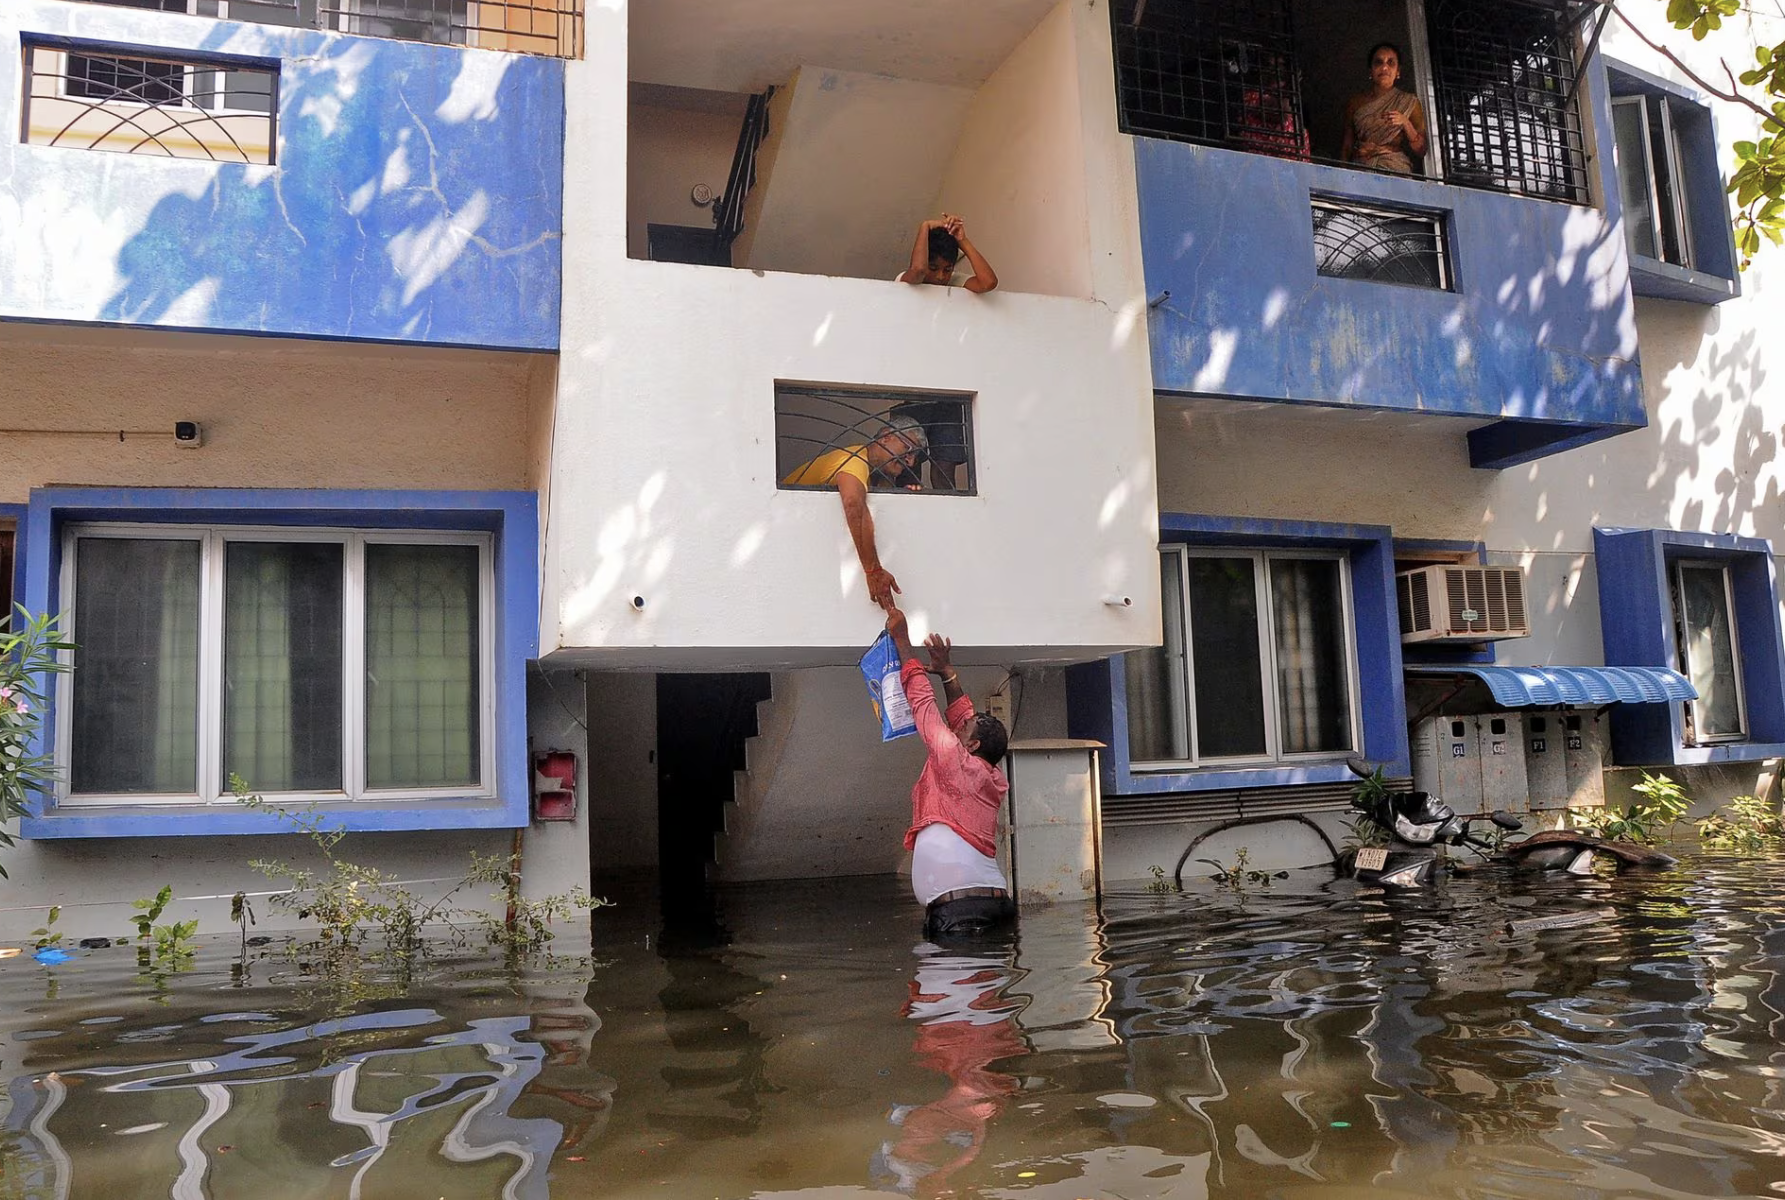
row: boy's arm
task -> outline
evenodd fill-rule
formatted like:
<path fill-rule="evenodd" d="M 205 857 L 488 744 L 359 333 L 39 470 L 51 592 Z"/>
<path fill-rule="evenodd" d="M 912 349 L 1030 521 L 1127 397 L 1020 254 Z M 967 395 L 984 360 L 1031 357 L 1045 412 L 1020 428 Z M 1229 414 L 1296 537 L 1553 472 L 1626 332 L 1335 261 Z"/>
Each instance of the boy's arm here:
<path fill-rule="evenodd" d="M 927 276 L 929 265 L 929 254 L 928 247 L 930 231 L 940 223 L 934 220 L 925 220 L 918 225 L 907 271 L 898 276 L 900 281 L 913 284 L 922 284 Z"/>

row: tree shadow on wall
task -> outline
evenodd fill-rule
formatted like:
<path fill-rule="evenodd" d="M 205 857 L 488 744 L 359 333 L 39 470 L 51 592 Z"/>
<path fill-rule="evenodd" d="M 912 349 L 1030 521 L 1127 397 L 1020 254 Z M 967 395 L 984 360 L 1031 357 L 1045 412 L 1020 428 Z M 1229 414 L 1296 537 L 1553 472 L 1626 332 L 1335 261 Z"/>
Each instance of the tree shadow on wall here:
<path fill-rule="evenodd" d="M 130 323 L 307 335 L 549 348 L 557 341 L 562 141 L 562 67 L 556 60 L 474 53 L 436 46 L 220 25 L 206 51 L 280 57 L 278 163 L 272 167 L 220 163 L 201 192 L 167 190 L 119 252 L 117 270 L 123 282 L 103 306 L 102 319 Z M 142 173 L 117 171 L 95 201 L 114 218 L 133 198 L 105 191 L 141 182 Z M 190 169 L 179 169 L 169 180 L 190 180 Z"/>

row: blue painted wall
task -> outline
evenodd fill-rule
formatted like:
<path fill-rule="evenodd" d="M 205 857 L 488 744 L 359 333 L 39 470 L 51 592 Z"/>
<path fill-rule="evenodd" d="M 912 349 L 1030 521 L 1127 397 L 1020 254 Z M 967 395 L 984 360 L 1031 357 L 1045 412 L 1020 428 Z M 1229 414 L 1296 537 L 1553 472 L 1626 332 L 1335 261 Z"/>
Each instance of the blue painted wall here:
<path fill-rule="evenodd" d="M 1609 211 L 1449 186 L 1433 182 L 1147 138 L 1135 138 L 1140 217 L 1148 296 L 1171 295 L 1150 310 L 1154 385 L 1161 393 L 1228 396 L 1499 419 L 1470 437 L 1476 466 L 1505 466 L 1645 424 L 1626 251 L 1614 190 Z M 1309 199 L 1316 193 L 1445 213 L 1455 292 L 1321 277 L 1316 273 Z M 1595 67 L 1592 95 L 1604 97 L 1604 69 Z M 1609 122 L 1602 103 L 1595 123 Z"/>
<path fill-rule="evenodd" d="M 1594 529 L 1594 552 L 1606 666 L 1678 667 L 1679 659 L 1669 582 L 1672 563 L 1681 558 L 1728 562 L 1748 729 L 1747 741 L 1685 747 L 1682 706 L 1673 704 L 1616 705 L 1612 710 L 1612 752 L 1618 765 L 1679 765 L 1760 760 L 1785 754 L 1785 634 L 1781 627 L 1773 556 L 1767 540 L 1726 535 L 1643 529 Z"/>
<path fill-rule="evenodd" d="M 16 133 L 0 141 L 0 211 L 19 214 L 13 228 L 0 230 L 0 318 L 103 322 L 223 331 L 550 350 L 558 340 L 564 64 L 555 59 L 282 29 L 94 5 L 11 0 L 0 7 L 0 127 L 20 129 L 22 39 L 67 39 L 276 61 L 281 69 L 277 163 L 272 168 L 18 144 Z"/>
<path fill-rule="evenodd" d="M 22 601 L 34 614 L 63 611 L 60 589 L 62 530 L 67 523 L 100 521 L 482 531 L 494 533 L 495 637 L 495 795 L 383 802 L 368 800 L 316 807 L 328 828 L 368 831 L 521 827 L 529 820 L 531 775 L 527 752 L 526 673 L 529 661 L 538 658 L 539 601 L 537 496 L 532 492 L 50 488 L 34 490 L 21 528 Z M 154 837 L 292 832 L 290 824 L 277 815 L 226 805 L 59 808 L 39 803 L 19 827 L 26 838 Z M 49 713 L 36 753 L 55 749 L 55 716 Z"/>

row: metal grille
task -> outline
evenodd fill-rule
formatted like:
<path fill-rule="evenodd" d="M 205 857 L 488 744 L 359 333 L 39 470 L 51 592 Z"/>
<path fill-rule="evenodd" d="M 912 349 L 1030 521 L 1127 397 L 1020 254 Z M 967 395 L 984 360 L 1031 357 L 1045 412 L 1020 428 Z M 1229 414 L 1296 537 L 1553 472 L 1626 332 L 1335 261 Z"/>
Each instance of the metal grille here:
<path fill-rule="evenodd" d="M 1436 79 L 1436 100 L 1449 182 L 1578 203 L 1589 202 L 1584 138 L 1577 96 L 1572 24 L 1561 7 L 1507 0 L 1429 0 L 1428 13 L 1430 50 Z"/>
<path fill-rule="evenodd" d="M 1119 0 L 1112 7 L 1121 128 L 1126 132 L 1213 144 L 1287 156 L 1308 156 L 1288 0 Z"/>
<path fill-rule="evenodd" d="M 1401 284 L 1442 290 L 1449 288 L 1449 272 L 1442 219 L 1424 213 L 1359 206 L 1337 201 L 1316 200 L 1311 207 L 1317 272 L 1324 276 Z"/>
<path fill-rule="evenodd" d="M 1239 819 L 1251 817 L 1304 815 L 1348 810 L 1355 785 L 1348 783 L 1326 783 L 1150 796 L 1122 796 L 1105 794 L 1101 807 L 1101 822 L 1105 827 Z M 1409 791 L 1413 783 L 1410 778 L 1400 777 L 1385 780 L 1390 791 Z"/>
<path fill-rule="evenodd" d="M 59 48 L 27 43 L 25 47 L 26 100 L 24 122 L 27 144 L 270 165 L 273 156 L 278 73 L 272 69 L 202 61 Z"/>
<path fill-rule="evenodd" d="M 743 230 L 748 196 L 757 183 L 756 154 L 770 132 L 771 105 L 776 89 L 772 86 L 762 93 L 752 95 L 748 102 L 724 193 L 713 207 L 716 245 L 725 252 L 729 264 L 729 248 Z"/>
<path fill-rule="evenodd" d="M 970 395 L 890 392 L 783 383 L 776 386 L 777 477 L 784 489 L 833 488 L 837 474 L 856 471 L 862 463 L 871 468 L 869 490 L 973 493 L 975 488 Z M 922 428 L 924 447 L 884 466 L 875 461 L 870 444 L 912 421 Z M 909 443 L 895 438 L 894 445 L 904 451 Z"/>
<path fill-rule="evenodd" d="M 583 0 L 86 0 L 91 3 L 154 9 L 292 27 L 311 27 L 351 34 L 575 58 L 582 56 Z"/>

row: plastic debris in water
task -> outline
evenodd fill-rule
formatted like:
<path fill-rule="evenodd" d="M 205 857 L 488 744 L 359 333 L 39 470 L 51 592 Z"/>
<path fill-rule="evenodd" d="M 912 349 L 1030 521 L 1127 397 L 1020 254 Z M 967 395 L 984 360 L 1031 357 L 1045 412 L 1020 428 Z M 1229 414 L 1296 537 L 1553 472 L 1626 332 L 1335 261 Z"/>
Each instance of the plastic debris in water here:
<path fill-rule="evenodd" d="M 1335 1128 L 1350 1128 L 1350 1123 L 1345 1121 L 1330 1121 L 1330 1127 Z"/>
<path fill-rule="evenodd" d="M 54 964 L 69 961 L 73 956 L 66 951 L 53 947 L 46 947 L 35 952 L 33 956 L 36 961 L 46 964 Z"/>

